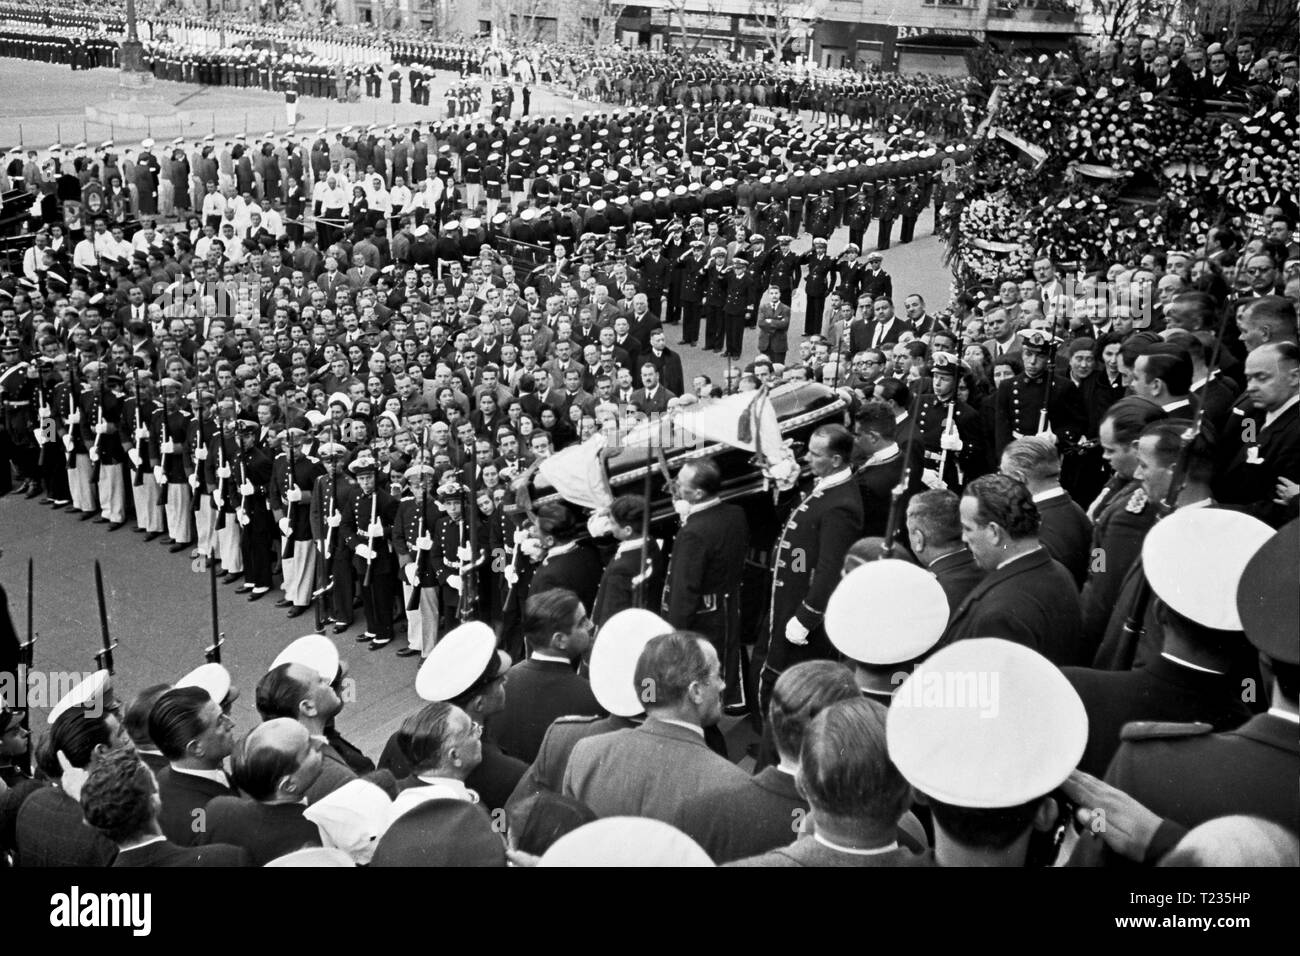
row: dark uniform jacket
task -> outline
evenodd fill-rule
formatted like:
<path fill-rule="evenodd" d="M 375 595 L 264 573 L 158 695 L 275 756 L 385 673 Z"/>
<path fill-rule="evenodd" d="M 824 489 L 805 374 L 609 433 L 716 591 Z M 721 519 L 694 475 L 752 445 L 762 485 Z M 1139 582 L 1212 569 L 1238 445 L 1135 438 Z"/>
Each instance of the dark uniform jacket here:
<path fill-rule="evenodd" d="M 611 562 L 605 568 L 590 616 L 595 625 L 600 626 L 620 611 L 634 607 L 659 608 L 667 566 L 656 542 L 652 539 L 647 550 L 644 586 L 642 590 L 642 600 L 638 603 L 636 595 L 642 572 L 642 548 L 640 544 L 624 549 L 622 544 Z"/>
<path fill-rule="evenodd" d="M 662 602 L 662 613 L 673 628 L 701 633 L 717 644 L 726 637 L 729 620 L 729 597 L 738 595 L 749 541 L 749 532 L 744 511 L 738 506 L 726 503 L 716 503 L 690 514 L 675 536 L 668 566 Z"/>
<path fill-rule="evenodd" d="M 577 674 L 572 665 L 566 662 L 531 658 L 514 665 L 508 672 L 507 683 L 508 689 L 505 709 L 487 720 L 490 735 L 506 753 L 530 764 L 535 759 L 546 731 L 555 719 L 562 716 L 600 714 L 602 710 L 585 678 Z"/>
<path fill-rule="evenodd" d="M 1083 646 L 1079 599 L 1069 572 L 1051 557 L 1044 547 L 990 572 L 970 593 L 953 615 L 943 639 L 944 644 L 967 638 L 997 637 L 1019 643 L 1037 651 L 1059 666 L 1084 663 L 1089 654 Z"/>
<path fill-rule="evenodd" d="M 529 593 L 536 594 L 555 588 L 565 588 L 575 592 L 588 610 L 594 607 L 595 598 L 604 570 L 603 563 L 594 547 L 588 544 L 580 544 L 561 553 L 548 553 L 534 574 Z"/>
<path fill-rule="evenodd" d="M 566 716 L 557 718 L 547 730 L 534 761 L 519 780 L 508 800 L 507 805 L 514 805 L 541 792 L 560 793 L 569 756 L 576 744 L 585 738 L 639 726 L 641 718 L 634 719 L 610 715 L 606 716 Z"/>
<path fill-rule="evenodd" d="M 1104 507 L 1094 524 L 1090 553 L 1099 559 L 1090 563 L 1090 571 L 1081 593 L 1084 635 L 1089 646 L 1095 648 L 1100 642 L 1117 601 L 1126 575 L 1140 555 L 1143 540 L 1156 519 L 1156 505 L 1148 500 L 1140 483 L 1131 479 Z"/>
<path fill-rule="evenodd" d="M 1127 671 L 1111 671 L 1069 666 L 1062 670 L 1082 699 L 1088 716 L 1088 744 L 1078 769 L 1102 777 L 1119 747 L 1122 727 L 1134 721 L 1206 722 L 1219 731 L 1234 729 L 1251 717 L 1251 712 L 1241 699 L 1241 685 L 1233 675 L 1207 673 L 1159 656 L 1142 669 Z"/>

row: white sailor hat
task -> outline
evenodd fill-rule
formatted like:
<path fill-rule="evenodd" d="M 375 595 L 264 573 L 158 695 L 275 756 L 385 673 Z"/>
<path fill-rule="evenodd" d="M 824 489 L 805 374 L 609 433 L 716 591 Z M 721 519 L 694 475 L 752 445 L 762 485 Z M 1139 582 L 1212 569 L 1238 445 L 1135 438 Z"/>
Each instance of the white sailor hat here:
<path fill-rule="evenodd" d="M 340 666 L 340 659 L 337 647 L 331 639 L 321 634 L 308 634 L 293 641 L 278 654 L 267 670 L 272 670 L 283 664 L 299 664 L 314 670 L 329 683 L 333 683 L 339 672 Z"/>
<path fill-rule="evenodd" d="M 467 622 L 452 630 L 436 644 L 418 671 L 415 684 L 416 694 L 426 701 L 450 701 L 463 694 L 487 677 L 499 676 L 509 665 L 509 656 L 496 650 L 496 637 L 491 628 L 483 622 Z"/>
<path fill-rule="evenodd" d="M 224 703 L 231 691 L 232 681 L 230 673 L 219 663 L 206 663 L 186 674 L 176 682 L 175 687 L 195 687 L 205 690 L 216 704 L 220 705 Z"/>
<path fill-rule="evenodd" d="M 388 828 L 392 807 L 392 800 L 382 788 L 366 780 L 358 778 L 351 780 L 310 805 L 303 812 L 304 817 L 317 825 L 320 833 L 322 845 L 344 851 L 352 861 L 359 865 L 369 864 L 380 839 Z"/>
<path fill-rule="evenodd" d="M 1046 795 L 1059 786 L 1077 766 L 1088 740 L 1088 717 L 1079 695 L 1057 666 L 1032 649 L 1000 638 L 971 638 L 947 646 L 919 665 L 895 693 L 888 714 L 886 736 L 889 756 L 906 779 L 920 792 L 946 804 L 975 809 L 1016 807 Z"/>
<path fill-rule="evenodd" d="M 359 865 L 344 850 L 323 847 L 308 847 L 294 851 L 275 858 L 264 864 L 264 868 L 344 868 Z"/>
<path fill-rule="evenodd" d="M 617 816 L 592 821 L 562 836 L 543 854 L 538 865 L 542 867 L 713 867 L 714 863 L 703 848 L 688 835 L 667 823 L 644 817 Z"/>
<path fill-rule="evenodd" d="M 1244 630 L 1237 607 L 1237 591 L 1247 564 L 1273 535 L 1273 529 L 1258 519 L 1240 512 L 1211 508 L 1179 509 L 1154 525 L 1147 534 L 1142 547 L 1143 570 L 1154 592 L 1170 609 L 1204 627 L 1229 631 Z"/>
<path fill-rule="evenodd" d="M 403 477 L 408 480 L 430 476 L 436 474 L 435 470 L 428 464 L 414 463 L 403 472 Z"/>
<path fill-rule="evenodd" d="M 75 708 L 99 709 L 109 692 L 111 676 L 107 670 L 100 669 L 81 681 L 59 700 L 50 711 L 48 717 L 48 724 L 52 726 L 64 713 Z"/>
<path fill-rule="evenodd" d="M 416 238 L 422 238 L 430 233 L 427 225 L 421 224 L 413 230 L 412 235 Z"/>
<path fill-rule="evenodd" d="M 615 614 L 601 627 L 591 650 L 589 672 L 591 689 L 602 708 L 611 714 L 622 717 L 634 717 L 645 710 L 635 683 L 634 675 L 637 662 L 644 647 L 654 637 L 671 632 L 673 628 L 658 615 L 640 608 L 628 608 Z"/>
<path fill-rule="evenodd" d="M 832 644 L 848 658 L 866 665 L 878 666 L 898 664 L 914 660 L 934 647 L 947 627 L 949 607 L 945 593 L 934 575 L 909 562 L 897 560 L 878 560 L 859 565 L 842 578 L 827 602 L 824 620 L 825 631 Z"/>
<path fill-rule="evenodd" d="M 346 411 L 351 412 L 352 403 L 350 398 L 345 392 L 335 392 L 329 396 L 328 405 L 340 404 Z"/>

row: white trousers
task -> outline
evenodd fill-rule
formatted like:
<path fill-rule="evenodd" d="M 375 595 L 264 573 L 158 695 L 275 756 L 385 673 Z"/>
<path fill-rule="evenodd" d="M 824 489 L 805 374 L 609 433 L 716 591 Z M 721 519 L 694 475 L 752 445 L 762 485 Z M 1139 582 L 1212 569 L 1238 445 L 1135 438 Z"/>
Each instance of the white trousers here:
<path fill-rule="evenodd" d="M 190 525 L 190 516 L 192 492 L 187 482 L 169 482 L 166 486 L 166 522 L 169 536 L 176 542 L 188 544 L 193 541 Z"/>
<path fill-rule="evenodd" d="M 206 556 L 211 556 L 215 553 L 217 540 L 216 525 L 217 513 L 213 505 L 210 494 L 204 494 L 200 500 L 195 522 L 197 539 L 195 543 L 200 554 Z"/>
<path fill-rule="evenodd" d="M 125 521 L 125 501 L 124 470 L 120 464 L 102 464 L 99 471 L 98 486 L 99 500 L 101 504 L 101 516 L 114 523 Z"/>
<path fill-rule="evenodd" d="M 225 526 L 216 532 L 221 564 L 224 572 L 233 574 L 242 573 L 244 569 L 243 565 L 241 545 L 242 537 L 242 529 L 238 522 L 236 515 L 232 513 L 226 516 Z"/>
<path fill-rule="evenodd" d="M 159 499 L 159 488 L 152 473 L 144 475 L 141 485 L 136 486 L 132 478 L 132 491 L 137 517 L 137 526 L 149 532 L 164 532 L 165 510 Z"/>
<path fill-rule="evenodd" d="M 406 610 L 408 641 L 409 647 L 421 651 L 422 655 L 427 655 L 436 644 L 439 615 L 438 588 L 434 587 L 420 588 L 420 600 L 418 610 Z M 413 588 L 404 579 L 402 584 L 404 605 L 408 607 Z"/>
<path fill-rule="evenodd" d="M 80 511 L 92 511 L 96 509 L 95 490 L 91 483 L 92 465 L 86 453 L 76 455 L 74 467 L 67 468 L 67 472 L 73 507 Z"/>
<path fill-rule="evenodd" d="M 291 558 L 282 560 L 285 597 L 296 606 L 308 606 L 311 602 L 314 568 L 315 542 L 311 540 L 293 542 L 293 553 Z"/>

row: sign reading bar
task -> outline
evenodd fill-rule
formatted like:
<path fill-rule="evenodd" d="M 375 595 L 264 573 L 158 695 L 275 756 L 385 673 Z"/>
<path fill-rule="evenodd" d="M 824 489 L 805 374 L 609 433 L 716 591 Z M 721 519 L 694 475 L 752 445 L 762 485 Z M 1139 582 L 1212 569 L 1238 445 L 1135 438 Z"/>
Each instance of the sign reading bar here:
<path fill-rule="evenodd" d="M 948 27 L 937 29 L 920 26 L 898 26 L 897 38 L 900 40 L 917 38 L 934 39 L 949 37 L 956 37 L 971 38 L 982 41 L 986 39 L 986 31 L 982 29 L 975 29 Z"/>

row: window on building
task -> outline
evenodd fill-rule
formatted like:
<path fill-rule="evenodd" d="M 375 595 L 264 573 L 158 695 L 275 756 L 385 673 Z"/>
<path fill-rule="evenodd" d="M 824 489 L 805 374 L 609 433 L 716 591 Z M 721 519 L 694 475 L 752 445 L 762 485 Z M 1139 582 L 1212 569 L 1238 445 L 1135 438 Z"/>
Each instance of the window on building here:
<path fill-rule="evenodd" d="M 481 36 L 490 36 L 492 33 L 492 24 L 491 20 L 478 20 L 478 34 Z"/>

